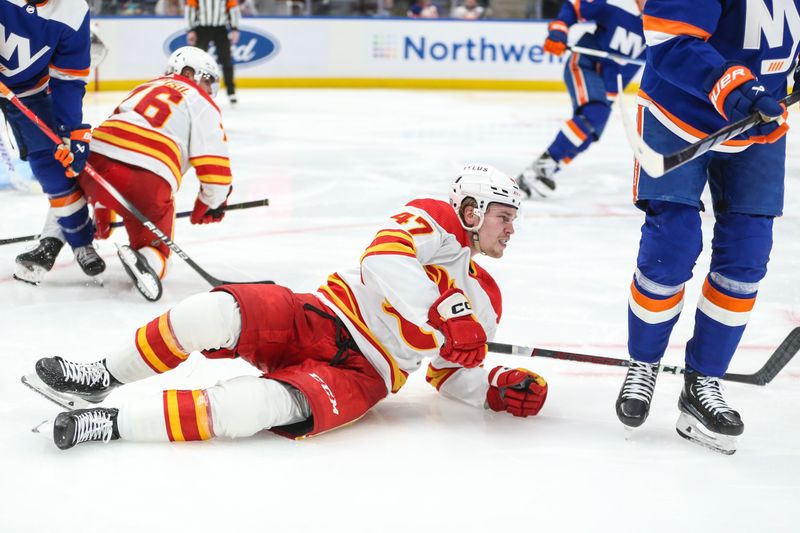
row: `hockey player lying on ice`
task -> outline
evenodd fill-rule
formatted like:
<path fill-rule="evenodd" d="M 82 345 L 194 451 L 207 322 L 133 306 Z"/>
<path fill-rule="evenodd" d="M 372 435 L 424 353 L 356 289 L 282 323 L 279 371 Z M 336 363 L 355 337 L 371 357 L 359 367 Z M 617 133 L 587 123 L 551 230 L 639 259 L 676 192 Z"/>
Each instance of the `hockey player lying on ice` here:
<path fill-rule="evenodd" d="M 521 193 L 513 179 L 487 165 L 466 165 L 450 186 L 450 202 L 420 198 L 405 205 L 382 226 L 362 256 L 359 267 L 332 274 L 316 294 L 297 294 L 280 285 L 227 285 L 189 298 L 137 330 L 127 343 L 93 364 L 76 363 L 57 357 L 38 360 L 35 374 L 26 377 L 40 392 L 63 405 L 99 403 L 116 387 L 174 369 L 196 350 L 211 358 L 241 357 L 265 373 L 261 377 L 240 376 L 204 390 L 167 390 L 125 402 L 117 408 L 80 409 L 59 414 L 52 425 L 56 445 L 64 450 L 82 442 L 115 440 L 162 441 L 204 440 L 217 436 L 245 438 L 267 428 L 293 438 L 319 434 L 356 420 L 390 392 L 397 392 L 426 356 L 432 359 L 427 369 L 427 381 L 445 395 L 478 407 L 524 417 L 537 414 L 548 396 L 544 378 L 527 370 L 497 366 L 488 371 L 481 366 L 501 315 L 501 294 L 492 277 L 470 258 L 479 253 L 501 259 L 512 235 Z"/>

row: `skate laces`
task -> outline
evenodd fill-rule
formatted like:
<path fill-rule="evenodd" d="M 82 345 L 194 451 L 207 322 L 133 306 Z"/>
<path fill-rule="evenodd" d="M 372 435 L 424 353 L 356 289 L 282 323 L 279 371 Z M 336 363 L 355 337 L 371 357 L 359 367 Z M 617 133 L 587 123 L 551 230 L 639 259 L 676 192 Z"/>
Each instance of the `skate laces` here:
<path fill-rule="evenodd" d="M 637 399 L 648 403 L 650 402 L 654 391 L 658 370 L 658 365 L 632 360 L 631 360 L 629 368 L 622 391 L 621 396 L 624 399 Z"/>
<path fill-rule="evenodd" d="M 718 377 L 699 377 L 696 382 L 695 393 L 702 406 L 714 414 L 734 411 L 727 404 L 722 394 L 722 388 Z"/>
<path fill-rule="evenodd" d="M 89 386 L 93 386 L 99 383 L 104 387 L 110 386 L 110 374 L 105 367 L 102 361 L 98 361 L 93 363 L 76 363 L 64 360 L 59 358 L 59 363 L 66 380 L 80 384 Z"/>
<path fill-rule="evenodd" d="M 74 250 L 75 257 L 79 263 L 83 264 L 90 261 L 94 260 L 99 257 L 94 247 L 90 245 L 79 247 Z"/>
<path fill-rule="evenodd" d="M 75 415 L 76 428 L 75 439 L 75 445 L 87 441 L 103 441 L 105 444 L 111 440 L 113 433 L 113 420 L 106 412 L 97 410 L 98 411 L 89 411 Z"/>

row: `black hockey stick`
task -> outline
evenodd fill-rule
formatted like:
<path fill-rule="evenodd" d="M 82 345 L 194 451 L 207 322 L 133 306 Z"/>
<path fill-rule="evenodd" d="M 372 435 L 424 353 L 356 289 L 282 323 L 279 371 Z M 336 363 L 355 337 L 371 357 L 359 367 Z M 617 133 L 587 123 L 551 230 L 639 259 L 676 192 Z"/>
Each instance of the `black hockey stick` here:
<path fill-rule="evenodd" d="M 764 386 L 769 383 L 786 365 L 800 349 L 800 326 L 792 330 L 766 362 L 763 367 L 753 374 L 741 374 L 727 373 L 721 378 L 728 381 Z M 589 355 L 553 350 L 489 342 L 488 347 L 490 352 L 530 357 L 541 357 L 582 362 L 610 366 L 629 367 L 629 360 L 593 355 Z M 660 365 L 660 372 L 678 375 L 686 373 L 686 369 L 680 366 Z"/>
<path fill-rule="evenodd" d="M 261 200 L 257 200 L 228 205 L 224 207 L 224 211 L 228 211 L 244 209 L 269 205 L 269 199 L 263 199 Z M 38 235 L 31 235 L 5 239 L 0 239 L 0 246 L 4 245 L 37 240 L 41 237 Z M 192 211 L 184 211 L 176 214 L 174 218 L 188 218 L 192 213 Z M 115 228 L 121 227 L 125 224 L 121 221 L 110 223 L 110 227 Z"/>
<path fill-rule="evenodd" d="M 620 111 L 628 140 L 637 160 L 650 177 L 657 178 L 704 154 L 716 146 L 737 136 L 754 126 L 767 123 L 759 113 L 754 113 L 719 130 L 674 153 L 665 155 L 659 153 L 647 145 L 631 124 L 627 113 L 624 108 L 621 86 L 621 77 L 618 75 L 618 84 L 620 96 Z M 779 101 L 787 107 L 800 101 L 800 88 Z"/>
<path fill-rule="evenodd" d="M 259 283 L 264 284 L 275 283 L 271 281 L 237 282 L 224 281 L 212 276 L 198 265 L 176 244 L 138 210 L 134 205 L 129 202 L 87 162 L 85 169 L 92 178 L 96 181 L 121 205 L 132 214 L 149 230 L 154 234 L 175 253 L 180 257 L 213 287 L 226 284 L 249 283 Z M 56 144 L 61 144 L 62 140 L 35 114 L 4 84 L 0 81 L 0 95 L 8 99 L 48 137 Z"/>
<path fill-rule="evenodd" d="M 612 60 L 618 63 L 627 63 L 641 66 L 645 66 L 645 61 L 640 59 L 630 57 L 625 55 L 608 52 L 591 48 L 586 48 L 578 46 L 568 46 L 567 49 L 574 53 Z"/>

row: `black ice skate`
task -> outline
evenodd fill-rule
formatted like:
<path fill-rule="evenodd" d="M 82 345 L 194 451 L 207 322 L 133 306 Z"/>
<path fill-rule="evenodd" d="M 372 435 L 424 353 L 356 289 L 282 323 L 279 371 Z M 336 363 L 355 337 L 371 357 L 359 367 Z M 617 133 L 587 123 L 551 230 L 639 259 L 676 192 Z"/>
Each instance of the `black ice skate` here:
<path fill-rule="evenodd" d="M 647 418 L 659 370 L 659 364 L 642 362 L 631 359 L 625 379 L 616 402 L 616 412 L 619 419 L 628 429 L 636 428 L 642 425 Z"/>
<path fill-rule="evenodd" d="M 560 167 L 558 162 L 554 160 L 548 152 L 545 152 L 518 176 L 516 182 L 529 199 L 535 191 L 541 197 L 545 197 L 557 188 L 553 177 Z"/>
<path fill-rule="evenodd" d="M 93 245 L 89 244 L 74 249 L 74 255 L 79 265 L 85 274 L 89 276 L 96 276 L 104 272 L 106 266 L 104 261 L 97 253 Z"/>
<path fill-rule="evenodd" d="M 57 356 L 38 360 L 34 373 L 22 377 L 23 383 L 52 401 L 68 409 L 85 408 L 103 401 L 110 392 L 121 384 L 107 370 L 104 360 L 91 363 L 74 363 Z"/>
<path fill-rule="evenodd" d="M 158 275 L 149 264 L 147 260 L 137 251 L 126 245 L 118 246 L 118 255 L 126 272 L 133 281 L 136 288 L 148 301 L 158 301 L 162 295 L 162 286 L 161 281 Z"/>
<path fill-rule="evenodd" d="M 105 443 L 119 439 L 119 434 L 117 424 L 118 408 L 92 408 L 63 412 L 58 415 L 53 424 L 53 439 L 58 448 L 65 450 L 83 442 L 94 441 L 101 441 Z"/>
<path fill-rule="evenodd" d="M 58 255 L 64 244 L 62 241 L 54 237 L 45 237 L 39 241 L 38 246 L 34 249 L 16 256 L 16 271 L 13 277 L 18 280 L 37 285 L 43 280 L 45 274 L 51 270 Z"/>
<path fill-rule="evenodd" d="M 678 406 L 681 412 L 676 425 L 677 432 L 686 439 L 727 455 L 735 454 L 738 437 L 744 432 L 744 425 L 738 412 L 730 408 L 723 397 L 719 378 L 704 376 L 698 372 L 689 370 L 685 375 L 685 383 L 679 399 Z"/>

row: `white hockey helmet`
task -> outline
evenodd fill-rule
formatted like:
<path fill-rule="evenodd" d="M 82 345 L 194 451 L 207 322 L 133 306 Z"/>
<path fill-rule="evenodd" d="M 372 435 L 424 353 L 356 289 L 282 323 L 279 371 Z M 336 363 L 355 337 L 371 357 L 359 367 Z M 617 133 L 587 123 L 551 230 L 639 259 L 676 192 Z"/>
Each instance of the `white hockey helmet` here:
<path fill-rule="evenodd" d="M 506 174 L 489 165 L 478 163 L 471 163 L 463 167 L 452 182 L 449 195 L 451 205 L 456 212 L 463 225 L 460 214 L 460 209 L 464 199 L 470 197 L 478 203 L 475 209 L 480 218 L 480 222 L 472 228 L 464 227 L 471 230 L 476 231 L 482 226 L 485 213 L 490 203 L 497 203 L 510 206 L 518 209 L 521 205 L 522 193 L 516 182 Z"/>
<path fill-rule="evenodd" d="M 174 51 L 169 57 L 165 74 L 169 75 L 175 73 L 180 74 L 182 70 L 186 67 L 193 69 L 195 73 L 192 79 L 198 83 L 204 78 L 211 83 L 212 91 L 212 96 L 216 96 L 219 88 L 220 72 L 217 62 L 206 52 L 199 48 L 191 46 L 184 46 Z"/>

